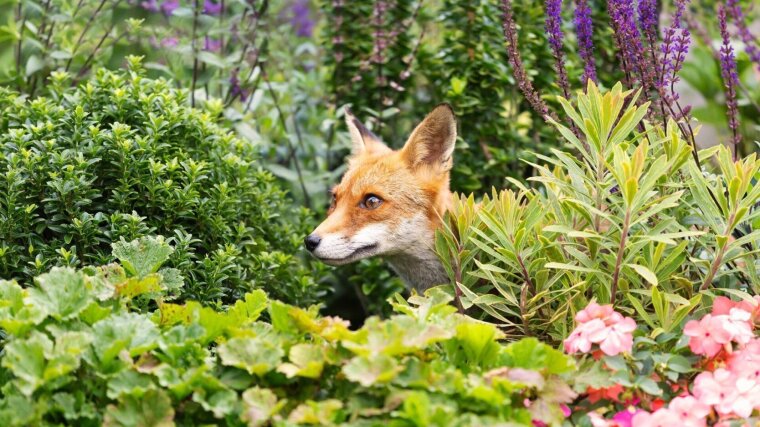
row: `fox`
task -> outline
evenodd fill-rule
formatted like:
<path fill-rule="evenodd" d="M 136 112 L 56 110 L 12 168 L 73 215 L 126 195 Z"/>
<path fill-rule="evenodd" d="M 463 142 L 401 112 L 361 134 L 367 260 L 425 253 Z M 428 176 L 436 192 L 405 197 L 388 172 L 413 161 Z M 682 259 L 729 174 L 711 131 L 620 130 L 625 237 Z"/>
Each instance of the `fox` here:
<path fill-rule="evenodd" d="M 340 182 L 332 188 L 330 205 L 325 219 L 304 240 L 305 247 L 315 258 L 329 265 L 338 266 L 377 256 L 385 259 L 406 285 L 420 292 L 449 281 L 447 274 L 434 249 L 435 234 L 451 205 L 453 196 L 450 190 L 450 175 L 457 136 L 457 123 L 452 107 L 445 103 L 437 106 L 416 126 L 401 149 L 393 150 L 374 134 L 345 107 L 344 115 L 351 142 L 351 152 L 347 161 L 347 169 Z"/>

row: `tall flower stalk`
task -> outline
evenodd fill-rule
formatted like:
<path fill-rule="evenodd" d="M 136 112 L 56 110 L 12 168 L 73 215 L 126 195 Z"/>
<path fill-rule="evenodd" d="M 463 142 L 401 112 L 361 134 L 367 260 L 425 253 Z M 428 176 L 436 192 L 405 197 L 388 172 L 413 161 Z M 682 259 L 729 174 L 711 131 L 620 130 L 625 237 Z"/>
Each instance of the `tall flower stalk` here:
<path fill-rule="evenodd" d="M 577 36 L 579 54 L 584 63 L 584 71 L 582 79 L 582 86 L 585 87 L 589 79 L 597 83 L 596 65 L 594 55 L 593 32 L 593 26 L 591 16 L 591 10 L 588 4 L 587 0 L 575 0 L 574 22 Z"/>
<path fill-rule="evenodd" d="M 532 83 L 528 77 L 522 61 L 519 46 L 517 32 L 511 0 L 502 0 L 502 14 L 503 30 L 507 46 L 508 61 L 512 68 L 516 82 L 523 95 L 531 106 L 540 116 L 546 120 L 549 118 L 557 119 L 556 114 L 550 110 L 539 94 L 533 87 Z"/>
<path fill-rule="evenodd" d="M 545 0 L 545 13 L 546 17 L 545 26 L 550 47 L 555 60 L 555 66 L 558 78 L 558 84 L 562 90 L 563 94 L 566 99 L 570 99 L 570 89 L 565 63 L 563 49 L 563 42 L 564 36 L 561 28 L 562 22 L 561 14 L 562 10 L 562 0 Z"/>
<path fill-rule="evenodd" d="M 733 21 L 738 31 L 739 36 L 745 46 L 745 51 L 760 72 L 760 48 L 758 48 L 758 40 L 750 31 L 747 25 L 745 15 L 738 0 L 727 0 L 726 4 L 728 14 Z"/>
<path fill-rule="evenodd" d="M 724 86 L 728 116 L 728 125 L 732 133 L 731 146 L 733 155 L 735 162 L 738 158 L 738 145 L 741 141 L 741 135 L 738 130 L 739 129 L 738 108 L 736 90 L 738 83 L 738 79 L 737 70 L 733 47 L 732 47 L 727 26 L 727 13 L 725 5 L 719 3 L 718 8 L 718 18 L 722 43 L 720 50 L 720 56 L 721 74 Z"/>

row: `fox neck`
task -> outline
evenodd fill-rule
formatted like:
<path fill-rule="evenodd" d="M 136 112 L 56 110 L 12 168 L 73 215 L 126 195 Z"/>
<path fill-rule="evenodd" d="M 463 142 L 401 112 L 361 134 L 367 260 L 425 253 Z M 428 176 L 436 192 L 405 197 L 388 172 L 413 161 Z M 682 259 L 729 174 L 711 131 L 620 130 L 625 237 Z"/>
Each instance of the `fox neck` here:
<path fill-rule="evenodd" d="M 408 287 L 416 289 L 420 293 L 431 287 L 449 282 L 448 276 L 435 250 L 435 232 L 441 225 L 441 220 L 450 207 L 452 195 L 446 186 L 437 194 L 434 209 L 432 228 L 428 228 L 416 221 L 412 221 L 409 225 L 411 234 L 417 230 L 426 228 L 430 231 L 425 233 L 411 245 L 403 250 L 393 254 L 389 254 L 384 257 L 395 271 L 402 279 Z"/>
<path fill-rule="evenodd" d="M 406 251 L 391 255 L 385 257 L 392 268 L 402 279 L 408 287 L 416 289 L 420 293 L 433 286 L 444 284 L 448 282 L 448 276 L 432 246 L 434 238 L 434 233 L 428 242 L 422 242 L 418 245 L 411 247 Z"/>

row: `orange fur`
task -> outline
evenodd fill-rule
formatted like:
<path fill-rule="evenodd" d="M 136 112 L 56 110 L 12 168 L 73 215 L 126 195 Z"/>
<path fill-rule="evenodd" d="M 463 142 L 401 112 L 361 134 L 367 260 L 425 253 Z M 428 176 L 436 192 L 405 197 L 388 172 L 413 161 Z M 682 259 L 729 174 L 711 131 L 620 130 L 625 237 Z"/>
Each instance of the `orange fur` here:
<path fill-rule="evenodd" d="M 333 190 L 334 200 L 327 217 L 310 236 L 320 242 L 312 250 L 315 256 L 331 264 L 341 264 L 376 255 L 384 256 L 408 284 L 420 289 L 446 281 L 445 273 L 433 250 L 434 234 L 450 205 L 449 174 L 456 135 L 456 123 L 450 106 L 442 105 L 433 110 L 417 127 L 401 150 L 393 151 L 386 146 L 346 110 L 346 118 L 353 144 L 353 153 L 348 163 L 348 169 L 341 181 Z M 364 203 L 371 194 L 383 201 L 379 206 L 369 209 Z"/>

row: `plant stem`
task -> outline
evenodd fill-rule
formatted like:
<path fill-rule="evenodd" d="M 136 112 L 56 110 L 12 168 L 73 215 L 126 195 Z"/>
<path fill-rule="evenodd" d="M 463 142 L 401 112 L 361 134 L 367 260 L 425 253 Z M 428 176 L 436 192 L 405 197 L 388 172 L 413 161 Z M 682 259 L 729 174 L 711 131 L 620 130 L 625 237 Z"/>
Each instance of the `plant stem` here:
<path fill-rule="evenodd" d="M 295 154 L 296 147 L 294 147 L 290 139 L 286 137 L 285 139 L 291 152 L 293 155 L 293 161 L 297 174 L 300 186 L 304 195 L 304 202 L 306 207 L 311 208 L 311 202 L 309 194 L 306 188 L 305 183 L 299 162 L 297 156 Z M 264 69 L 262 68 L 261 72 L 269 93 L 271 97 L 276 110 L 284 133 L 287 134 L 287 126 L 285 117 L 279 103 L 276 93 L 271 85 L 269 79 L 266 75 Z"/>
<path fill-rule="evenodd" d="M 23 12 L 23 2 L 20 1 L 18 6 L 17 13 L 17 21 L 21 18 L 21 24 L 19 33 L 19 37 L 17 45 L 16 66 L 17 78 L 18 84 L 18 90 L 21 91 L 21 85 L 22 79 L 18 78 L 21 74 L 22 47 L 24 30 L 26 26 L 26 16 Z"/>
<path fill-rule="evenodd" d="M 629 228 L 631 213 L 629 207 L 626 211 L 620 242 L 618 250 L 611 289 L 610 301 L 613 306 L 615 302 L 620 272 Z"/>
<path fill-rule="evenodd" d="M 704 280 L 700 287 L 701 291 L 707 290 L 710 286 L 714 277 L 721 265 L 726 249 L 728 245 L 728 240 L 725 244 L 720 247 L 711 265 L 707 275 Z M 727 237 L 731 235 L 732 230 L 731 228 L 735 218 L 735 212 L 732 212 L 727 222 L 723 235 Z"/>
<path fill-rule="evenodd" d="M 71 56 L 67 62 L 65 69 L 65 71 L 69 71 L 72 62 L 79 47 L 80 47 L 83 40 L 86 34 L 91 27 L 95 19 L 99 14 L 106 2 L 106 0 L 101 0 L 101 1 L 97 8 L 88 20 L 79 36 L 78 40 L 74 46 Z"/>
<path fill-rule="evenodd" d="M 198 73 L 198 55 L 196 37 L 198 21 L 199 7 L 198 0 L 194 0 L 193 21 L 191 40 L 191 47 L 193 54 L 193 69 L 191 87 L 191 106 L 195 108 L 195 92 Z"/>
<path fill-rule="evenodd" d="M 461 244 L 458 244 L 457 249 L 457 256 L 455 261 L 455 281 L 454 285 L 455 295 L 455 303 L 460 314 L 464 314 L 464 309 L 461 301 L 462 293 L 459 287 L 462 277 L 462 272 L 460 262 L 462 250 Z"/>

